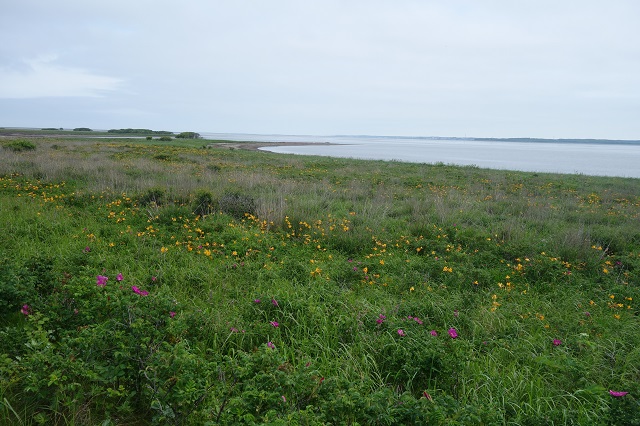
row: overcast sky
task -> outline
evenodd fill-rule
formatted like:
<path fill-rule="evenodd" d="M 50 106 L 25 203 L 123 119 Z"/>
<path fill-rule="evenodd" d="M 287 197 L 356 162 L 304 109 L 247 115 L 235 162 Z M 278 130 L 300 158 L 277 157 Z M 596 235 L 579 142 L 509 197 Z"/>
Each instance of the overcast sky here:
<path fill-rule="evenodd" d="M 178 131 L 329 135 L 340 134 L 384 135 L 640 139 L 640 0 L 211 0 L 0 0 L 0 126 L 122 128 L 128 127 Z"/>

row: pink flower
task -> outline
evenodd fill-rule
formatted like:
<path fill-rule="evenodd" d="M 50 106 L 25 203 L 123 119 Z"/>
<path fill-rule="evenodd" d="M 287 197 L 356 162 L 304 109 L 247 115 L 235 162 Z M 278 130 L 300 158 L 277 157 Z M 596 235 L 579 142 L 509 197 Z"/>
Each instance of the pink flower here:
<path fill-rule="evenodd" d="M 107 283 L 108 279 L 108 277 L 100 275 L 98 275 L 96 281 L 96 285 L 100 287 L 105 287 Z"/>
<path fill-rule="evenodd" d="M 261 303 L 261 300 L 259 299 L 254 299 L 254 300 L 253 302 L 257 304 Z"/>
<path fill-rule="evenodd" d="M 418 323 L 418 324 L 423 325 L 423 321 L 419 318 L 418 317 L 414 317 L 413 320 Z"/>
<path fill-rule="evenodd" d="M 450 328 L 448 331 L 449 336 L 453 339 L 457 338 L 458 336 L 457 332 L 455 328 Z"/>
<path fill-rule="evenodd" d="M 272 299 L 271 302 L 274 306 L 279 306 L 277 301 L 274 299 Z"/>
<path fill-rule="evenodd" d="M 137 294 L 143 296 L 147 296 L 149 293 L 147 291 L 139 289 L 137 286 L 132 286 L 131 288 L 133 292 Z"/>
<path fill-rule="evenodd" d="M 562 341 L 558 339 L 553 339 L 553 344 L 554 346 L 558 346 L 562 344 Z"/>
<path fill-rule="evenodd" d="M 276 328 L 280 327 L 279 326 L 279 323 L 276 321 L 272 321 L 270 322 L 271 326 L 272 326 Z"/>
<path fill-rule="evenodd" d="M 612 396 L 617 398 L 622 397 L 628 394 L 628 392 L 624 391 L 617 391 L 609 390 L 609 394 Z"/>
<path fill-rule="evenodd" d="M 377 324 L 382 324 L 386 318 L 386 316 L 382 314 L 379 314 L 379 318 L 376 320 Z"/>
<path fill-rule="evenodd" d="M 118 273 L 117 277 L 116 278 L 117 281 L 119 282 L 123 280 L 123 275 L 122 273 Z"/>
<path fill-rule="evenodd" d="M 27 316 L 31 313 L 31 309 L 28 304 L 24 304 L 21 309 L 21 313 L 26 316 Z"/>
<path fill-rule="evenodd" d="M 432 330 L 431 329 L 430 334 L 435 337 L 435 336 L 439 335 L 438 334 L 436 330 Z"/>
<path fill-rule="evenodd" d="M 275 349 L 275 345 L 270 341 L 268 342 L 267 343 L 267 347 L 270 349 Z"/>
<path fill-rule="evenodd" d="M 403 331 L 405 330 L 399 329 L 398 329 L 397 333 L 402 337 L 406 335 L 407 334 Z"/>
<path fill-rule="evenodd" d="M 84 253 L 89 253 L 91 250 L 89 246 L 86 246 L 83 250 Z"/>
<path fill-rule="evenodd" d="M 172 319 L 173 318 L 175 317 L 176 313 L 177 312 L 171 311 L 170 310 L 169 315 Z"/>
<path fill-rule="evenodd" d="M 281 397 L 284 403 L 286 403 L 286 398 L 283 394 Z"/>

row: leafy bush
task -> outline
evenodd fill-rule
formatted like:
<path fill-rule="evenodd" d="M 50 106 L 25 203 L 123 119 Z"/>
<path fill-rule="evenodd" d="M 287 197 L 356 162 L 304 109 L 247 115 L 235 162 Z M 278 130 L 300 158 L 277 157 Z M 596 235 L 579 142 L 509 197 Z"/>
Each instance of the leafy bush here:
<path fill-rule="evenodd" d="M 164 204 L 166 200 L 166 189 L 157 187 L 149 189 L 144 193 L 138 197 L 138 201 L 141 206 L 147 206 L 153 204 L 153 205 L 160 206 Z"/>
<path fill-rule="evenodd" d="M 189 139 L 198 139 L 202 136 L 198 133 L 194 132 L 182 132 L 175 136 L 176 138 Z"/>
<path fill-rule="evenodd" d="M 241 219 L 245 217 L 245 214 L 254 215 L 256 210 L 256 203 L 253 197 L 234 192 L 233 192 L 231 193 L 227 193 L 220 197 L 218 201 L 218 207 L 220 211 L 237 219 Z"/>
<path fill-rule="evenodd" d="M 3 143 L 3 147 L 10 150 L 15 152 L 28 151 L 35 150 L 37 146 L 33 142 L 26 140 L 14 140 Z"/>
<path fill-rule="evenodd" d="M 208 215 L 212 213 L 214 208 L 214 202 L 213 195 L 209 192 L 204 190 L 200 190 L 196 195 L 193 203 L 194 207 L 193 212 L 196 215 L 203 216 Z"/>

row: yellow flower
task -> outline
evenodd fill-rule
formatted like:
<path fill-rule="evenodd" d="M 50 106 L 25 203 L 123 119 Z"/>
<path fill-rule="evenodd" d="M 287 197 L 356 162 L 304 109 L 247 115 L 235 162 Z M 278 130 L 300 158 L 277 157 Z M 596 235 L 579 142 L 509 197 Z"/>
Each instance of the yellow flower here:
<path fill-rule="evenodd" d="M 413 286 L 410 288 L 410 292 L 413 292 L 415 289 Z"/>
<path fill-rule="evenodd" d="M 167 248 L 163 246 L 161 249 L 161 253 L 163 253 L 163 254 L 168 252 L 168 248 Z"/>

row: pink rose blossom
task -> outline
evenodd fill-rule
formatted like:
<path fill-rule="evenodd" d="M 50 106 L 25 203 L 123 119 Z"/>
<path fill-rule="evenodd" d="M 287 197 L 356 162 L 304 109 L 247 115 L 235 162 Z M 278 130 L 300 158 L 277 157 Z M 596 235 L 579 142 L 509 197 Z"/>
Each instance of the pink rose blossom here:
<path fill-rule="evenodd" d="M 142 290 L 140 289 L 136 286 L 132 286 L 131 288 L 133 292 L 137 294 L 142 296 L 146 296 L 149 294 L 148 291 Z"/>

